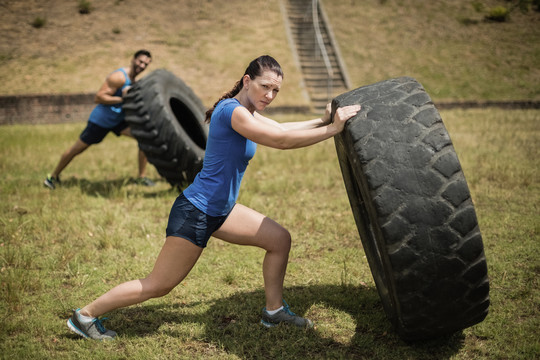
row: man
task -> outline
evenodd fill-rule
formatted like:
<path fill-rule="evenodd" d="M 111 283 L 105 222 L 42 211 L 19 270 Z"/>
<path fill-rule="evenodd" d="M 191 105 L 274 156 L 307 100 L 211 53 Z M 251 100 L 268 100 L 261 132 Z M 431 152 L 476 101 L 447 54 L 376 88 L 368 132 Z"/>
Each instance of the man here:
<path fill-rule="evenodd" d="M 118 69 L 108 75 L 95 97 L 95 101 L 98 105 L 94 109 L 90 115 L 88 121 L 87 126 L 73 145 L 62 154 L 60 160 L 55 169 L 52 173 L 48 175 L 44 182 L 45 186 L 51 189 L 55 189 L 60 183 L 59 175 L 72 160 L 76 156 L 80 154 L 90 146 L 101 142 L 110 131 L 114 132 L 118 136 L 123 135 L 132 137 L 131 130 L 124 118 L 124 113 L 122 109 L 123 96 L 128 90 L 136 77 L 148 67 L 152 60 L 150 52 L 146 50 L 140 50 L 135 53 L 131 62 L 130 66 Z M 139 150 L 138 160 L 139 164 L 139 176 L 136 183 L 148 186 L 153 186 L 154 184 L 151 180 L 145 177 L 147 161 L 146 157 L 143 152 Z"/>

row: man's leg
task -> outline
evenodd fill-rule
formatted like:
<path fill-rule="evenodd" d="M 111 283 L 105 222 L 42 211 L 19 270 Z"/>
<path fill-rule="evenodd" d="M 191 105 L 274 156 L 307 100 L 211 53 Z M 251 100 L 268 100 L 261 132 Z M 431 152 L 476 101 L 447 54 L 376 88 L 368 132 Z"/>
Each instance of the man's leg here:
<path fill-rule="evenodd" d="M 146 156 L 143 151 L 139 149 L 138 156 L 139 174 L 139 178 L 145 178 L 147 162 L 148 162 Z"/>
<path fill-rule="evenodd" d="M 90 145 L 85 143 L 79 138 L 73 145 L 62 154 L 60 160 L 53 173 L 49 174 L 43 183 L 47 187 L 54 190 L 56 186 L 60 184 L 59 175 L 63 170 L 71 161 L 74 157 L 86 150 Z"/>
<path fill-rule="evenodd" d="M 68 149 L 62 154 L 59 162 L 55 169 L 51 175 L 53 177 L 57 179 L 59 175 L 72 160 L 76 156 L 86 150 L 90 145 L 85 143 L 81 139 L 77 139 L 77 141 Z"/>
<path fill-rule="evenodd" d="M 146 177 L 146 168 L 148 162 L 146 156 L 143 151 L 139 149 L 138 152 L 138 171 L 139 169 L 138 178 L 138 183 L 144 185 L 149 186 L 153 186 L 156 184 Z M 120 132 L 121 135 L 127 136 L 135 139 L 131 132 L 131 128 L 127 127 Z"/>

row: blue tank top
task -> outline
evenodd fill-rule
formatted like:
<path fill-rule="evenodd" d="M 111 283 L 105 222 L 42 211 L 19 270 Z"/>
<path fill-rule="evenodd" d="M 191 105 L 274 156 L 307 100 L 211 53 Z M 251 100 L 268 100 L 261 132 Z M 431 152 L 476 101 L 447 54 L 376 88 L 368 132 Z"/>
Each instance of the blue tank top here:
<path fill-rule="evenodd" d="M 122 110 L 122 102 L 111 105 L 99 104 L 95 107 L 91 113 L 88 121 L 98 125 L 104 128 L 109 129 L 113 128 L 120 124 L 124 119 L 124 113 Z M 131 80 L 123 68 L 121 68 L 115 71 L 121 71 L 124 75 L 126 80 L 123 86 L 117 90 L 114 94 L 114 96 L 122 96 L 122 90 L 126 87 L 131 85 Z"/>
<path fill-rule="evenodd" d="M 237 200 L 242 179 L 248 164 L 256 152 L 257 144 L 236 132 L 232 127 L 231 122 L 232 114 L 235 108 L 241 105 L 235 98 L 223 100 L 218 104 L 212 114 L 202 170 L 198 173 L 191 185 L 184 190 L 184 196 L 195 206 L 200 210 L 210 216 L 223 216 L 229 213 Z"/>

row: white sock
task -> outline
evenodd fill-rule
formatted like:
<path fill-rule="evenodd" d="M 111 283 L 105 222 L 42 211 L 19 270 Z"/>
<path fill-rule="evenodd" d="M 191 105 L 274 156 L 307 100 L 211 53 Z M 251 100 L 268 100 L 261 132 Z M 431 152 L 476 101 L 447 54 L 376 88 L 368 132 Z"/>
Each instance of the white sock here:
<path fill-rule="evenodd" d="M 80 313 L 80 311 L 78 312 L 79 318 L 79 320 L 82 322 L 87 323 L 85 322 L 90 322 L 94 320 L 94 317 L 92 317 L 86 316 Z"/>
<path fill-rule="evenodd" d="M 283 306 L 281 306 L 281 307 L 275 310 L 270 310 L 272 311 L 266 310 L 266 311 L 269 315 L 273 315 L 277 313 L 278 312 L 283 309 Z"/>

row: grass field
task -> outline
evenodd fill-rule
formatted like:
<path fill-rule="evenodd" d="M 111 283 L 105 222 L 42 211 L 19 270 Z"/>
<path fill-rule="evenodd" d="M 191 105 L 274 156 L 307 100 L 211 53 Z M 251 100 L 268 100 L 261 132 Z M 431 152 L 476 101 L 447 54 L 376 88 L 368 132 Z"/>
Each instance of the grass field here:
<path fill-rule="evenodd" d="M 409 344 L 399 340 L 386 319 L 354 223 L 332 141 L 301 150 L 279 151 L 260 147 L 247 172 L 239 201 L 273 218 L 289 229 L 294 239 L 286 280 L 285 297 L 295 312 L 312 318 L 318 326 L 313 332 L 287 328 L 264 330 L 258 323 L 263 300 L 261 265 L 264 252 L 212 240 L 189 277 L 166 297 L 110 313 L 105 325 L 119 333 L 118 339 L 108 344 L 77 339 L 64 325 L 73 308 L 80 307 L 118 283 L 147 275 L 163 242 L 168 213 L 177 193 L 150 168 L 150 176 L 158 181 L 155 188 L 142 188 L 132 182 L 137 170 L 135 141 L 111 136 L 76 159 L 63 174 L 63 187 L 52 193 L 41 185 L 46 173 L 51 171 L 63 150 L 73 142 L 85 124 L 1 126 L 0 137 L 0 359 L 236 359 L 269 358 L 298 359 L 540 359 L 540 285 L 540 110 L 492 110 L 442 111 L 469 184 L 482 231 L 491 285 L 491 310 L 484 322 L 451 336 L 432 341 Z M 155 56 L 151 69 L 167 68 L 185 81 L 208 106 L 233 85 L 250 59 L 267 52 L 276 57 L 286 71 L 283 89 L 274 105 L 305 105 L 298 72 L 288 45 L 278 1 L 210 0 L 162 0 L 91 0 L 92 13 L 78 15 L 76 1 L 5 0 L 0 3 L 0 76 L 3 82 L 2 95 L 95 92 L 110 71 L 125 65 L 136 48 L 149 48 Z M 434 100 L 540 100 L 540 41 L 539 12 L 514 12 L 506 23 L 485 22 L 473 5 L 510 5 L 507 0 L 442 0 L 433 2 L 408 0 L 324 0 L 324 4 L 345 61 L 354 88 L 401 75 L 418 78 Z M 47 21 L 39 30 L 30 25 L 39 16 Z"/>
<path fill-rule="evenodd" d="M 85 124 L 3 126 L 0 132 L 0 312 L 0 358 L 5 359 L 139 359 L 206 358 L 243 359 L 251 358 L 318 359 L 539 359 L 540 298 L 539 283 L 540 123 L 540 111 L 504 111 L 494 110 L 442 111 L 472 192 L 483 236 L 491 283 L 491 304 L 489 316 L 482 323 L 446 338 L 411 344 L 399 340 L 384 315 L 358 236 L 341 177 L 332 140 L 303 150 L 281 151 L 260 147 L 246 174 L 239 201 L 276 219 L 291 231 L 293 242 L 284 295 L 294 311 L 312 318 L 318 325 L 313 332 L 288 328 L 264 329 L 257 323 L 264 300 L 261 271 L 262 250 L 237 247 L 213 239 L 187 280 L 165 297 L 109 313 L 106 326 L 120 333 L 117 341 L 105 343 L 82 340 L 70 333 L 65 324 L 72 308 L 78 308 L 120 282 L 148 274 L 163 241 L 168 212 L 177 192 L 162 180 L 153 188 L 142 188 L 129 180 L 136 174 L 136 144 L 131 140 L 111 136 L 76 159 L 64 172 L 63 187 L 52 192 L 40 185 L 46 173 L 52 170 L 61 152 L 74 140 Z M 159 181 L 155 169 L 151 168 L 150 176 Z"/>

